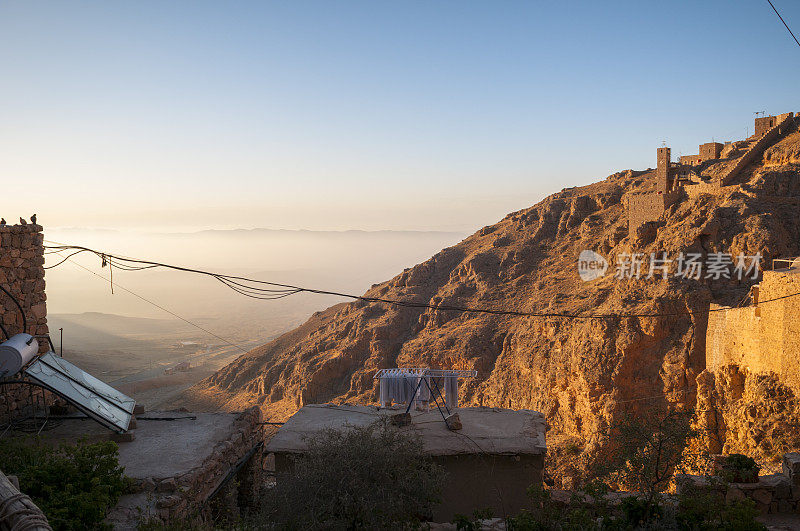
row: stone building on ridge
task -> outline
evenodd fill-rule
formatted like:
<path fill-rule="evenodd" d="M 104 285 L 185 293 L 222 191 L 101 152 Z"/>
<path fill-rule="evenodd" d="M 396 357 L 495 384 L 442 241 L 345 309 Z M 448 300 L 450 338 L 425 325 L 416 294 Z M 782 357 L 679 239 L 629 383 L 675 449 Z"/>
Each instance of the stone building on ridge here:
<path fill-rule="evenodd" d="M 744 151 L 740 156 L 736 145 L 727 148 L 731 143 L 710 142 L 699 145 L 698 154 L 681 156 L 678 162 L 672 162 L 670 147 L 661 147 L 657 149 L 657 164 L 654 181 L 648 190 L 629 194 L 627 200 L 629 234 L 633 235 L 645 223 L 658 220 L 670 206 L 686 198 L 697 197 L 701 194 L 711 194 L 718 193 L 721 187 L 730 185 L 741 171 L 753 162 L 786 131 L 795 121 L 794 113 L 790 112 L 775 116 L 759 117 L 755 119 L 755 133 L 745 141 L 735 144 L 742 144 Z M 725 152 L 736 156 L 728 155 L 733 162 L 738 155 L 738 160 L 719 174 L 707 179 L 701 173 L 709 162 L 722 160 Z"/>

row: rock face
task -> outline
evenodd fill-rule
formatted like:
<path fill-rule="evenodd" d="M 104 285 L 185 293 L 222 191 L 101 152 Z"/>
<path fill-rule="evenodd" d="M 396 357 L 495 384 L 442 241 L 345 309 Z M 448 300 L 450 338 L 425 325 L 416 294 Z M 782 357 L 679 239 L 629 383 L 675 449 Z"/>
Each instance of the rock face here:
<path fill-rule="evenodd" d="M 375 370 L 396 366 L 473 369 L 480 375 L 461 387 L 462 404 L 534 409 L 543 412 L 549 426 L 548 445 L 569 444 L 589 452 L 613 417 L 654 401 L 693 406 L 695 399 L 695 378 L 704 370 L 706 313 L 710 301 L 734 305 L 746 295 L 754 280 L 660 278 L 614 278 L 616 262 L 627 253 L 665 253 L 675 259 L 682 252 L 764 255 L 767 264 L 775 257 L 800 254 L 800 174 L 793 154 L 800 144 L 800 133 L 793 132 L 767 153 L 769 167 L 760 162 L 745 169 L 737 185 L 724 187 L 718 194 L 683 200 L 671 206 L 662 218 L 627 236 L 626 195 L 649 186 L 654 172 L 623 171 L 587 187 L 564 189 L 530 208 L 515 212 L 388 281 L 371 287 L 366 296 L 445 305 L 570 315 L 617 314 L 601 319 L 509 316 L 407 308 L 360 301 L 336 305 L 311 317 L 304 325 L 247 354 L 189 390 L 184 401 L 196 406 L 238 408 L 258 403 L 268 418 L 283 419 L 308 402 L 376 401 Z M 606 256 L 610 265 L 607 275 L 586 283 L 577 275 L 577 257 L 584 248 Z M 628 317 L 619 314 L 666 314 L 659 317 Z M 642 277 L 648 274 L 646 259 Z"/>
<path fill-rule="evenodd" d="M 713 373 L 705 370 L 698 378 L 698 427 L 705 436 L 703 441 L 710 452 L 718 454 L 742 453 L 753 457 L 767 470 L 778 470 L 784 452 L 800 448 L 800 405 L 794 391 L 782 382 L 773 374 L 755 374 L 735 365 L 729 365 Z"/>

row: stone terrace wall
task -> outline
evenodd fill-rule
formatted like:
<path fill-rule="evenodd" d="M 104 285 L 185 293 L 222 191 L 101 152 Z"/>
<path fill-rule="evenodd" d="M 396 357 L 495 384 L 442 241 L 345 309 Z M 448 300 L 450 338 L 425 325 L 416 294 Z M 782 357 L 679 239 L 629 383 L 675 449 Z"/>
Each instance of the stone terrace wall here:
<path fill-rule="evenodd" d="M 48 334 L 44 272 L 44 256 L 42 226 L 34 224 L 0 226 L 0 284 L 15 296 L 22 306 L 26 316 L 28 329 L 24 331 L 33 335 Z M 30 403 L 30 389 L 26 386 L 0 386 L 0 424 L 10 414 L 22 409 Z M 0 319 L 10 335 L 23 332 L 23 319 L 16 305 L 5 293 L 0 292 Z M 40 340 L 40 351 L 45 352 L 49 349 L 46 340 Z M 36 395 L 42 396 L 37 390 Z"/>
<path fill-rule="evenodd" d="M 729 502 L 745 499 L 752 499 L 761 513 L 795 513 L 800 512 L 800 453 L 787 453 L 783 459 L 783 473 L 759 476 L 757 482 L 749 483 L 713 484 L 707 477 L 683 474 L 676 475 L 675 481 L 678 494 L 690 493 L 692 489 L 711 489 L 718 492 Z"/>

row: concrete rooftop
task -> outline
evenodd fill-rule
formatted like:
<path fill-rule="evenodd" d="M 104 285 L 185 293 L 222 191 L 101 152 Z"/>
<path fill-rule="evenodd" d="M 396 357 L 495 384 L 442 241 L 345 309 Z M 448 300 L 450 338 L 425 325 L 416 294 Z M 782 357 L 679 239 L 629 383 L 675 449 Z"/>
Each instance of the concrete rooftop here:
<path fill-rule="evenodd" d="M 119 443 L 119 464 L 125 468 L 125 474 L 135 479 L 160 479 L 178 476 L 195 468 L 212 454 L 214 446 L 231 435 L 233 423 L 241 413 L 146 412 L 138 418 L 134 441 Z M 68 418 L 51 421 L 57 425 L 52 429 L 46 429 L 41 433 L 46 439 L 56 443 L 63 441 L 74 442 L 85 436 L 92 442 L 108 439 L 111 432 L 90 419 Z M 156 418 L 173 420 L 147 420 Z"/>
<path fill-rule="evenodd" d="M 516 454 L 540 455 L 546 453 L 545 432 L 545 420 L 541 413 L 531 410 L 514 410 L 495 408 L 461 408 L 457 410 L 464 428 L 456 432 L 448 430 L 438 410 L 435 408 L 427 412 L 412 412 L 412 425 L 401 429 L 415 431 L 422 439 L 426 453 L 436 456 L 484 453 L 499 455 Z M 292 416 L 271 439 L 266 448 L 268 452 L 280 452 L 297 453 L 306 450 L 305 439 L 321 429 L 368 425 L 382 417 L 403 412 L 397 409 L 380 409 L 374 406 L 318 404 L 305 406 Z"/>

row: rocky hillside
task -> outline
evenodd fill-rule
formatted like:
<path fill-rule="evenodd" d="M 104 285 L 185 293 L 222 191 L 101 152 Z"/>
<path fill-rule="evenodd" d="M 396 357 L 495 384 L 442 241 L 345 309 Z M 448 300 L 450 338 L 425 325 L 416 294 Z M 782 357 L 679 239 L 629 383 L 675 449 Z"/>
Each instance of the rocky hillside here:
<path fill-rule="evenodd" d="M 184 403 L 234 409 L 258 403 L 269 418 L 284 419 L 305 403 L 333 401 L 374 402 L 376 398 L 375 371 L 383 367 L 408 366 L 473 369 L 480 375 L 463 387 L 461 400 L 465 404 L 537 409 L 549 419 L 548 445 L 568 444 L 589 450 L 602 429 L 629 408 L 654 402 L 695 404 L 695 378 L 704 368 L 705 314 L 709 301 L 737 303 L 746 295 L 753 280 L 634 279 L 614 279 L 616 259 L 626 253 L 667 252 L 671 258 L 682 252 L 763 254 L 768 264 L 773 257 L 800 255 L 800 134 L 795 130 L 766 152 L 763 160 L 747 169 L 737 183 L 716 194 L 674 204 L 659 221 L 646 224 L 629 237 L 625 205 L 629 194 L 652 186 L 653 171 L 623 171 L 587 187 L 565 189 L 529 208 L 515 212 L 388 281 L 372 287 L 365 295 L 427 303 L 549 313 L 614 314 L 667 313 L 664 317 L 558 318 L 516 317 L 404 308 L 360 301 L 337 305 L 312 316 L 304 325 L 251 352 L 189 390 Z M 603 278 L 583 283 L 576 270 L 577 256 L 586 248 L 607 256 L 611 268 Z M 702 168 L 710 176 L 742 153 L 729 149 L 732 158 Z"/>

